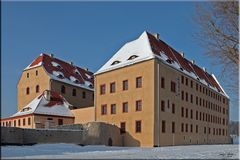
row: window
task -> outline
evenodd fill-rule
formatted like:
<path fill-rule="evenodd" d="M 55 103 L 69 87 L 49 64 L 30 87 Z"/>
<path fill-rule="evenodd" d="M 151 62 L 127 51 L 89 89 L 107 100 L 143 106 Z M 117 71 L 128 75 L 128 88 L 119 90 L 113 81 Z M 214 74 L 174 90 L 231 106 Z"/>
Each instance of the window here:
<path fill-rule="evenodd" d="M 166 132 L 166 128 L 164 127 L 166 127 L 166 123 L 164 119 L 162 122 L 162 133 L 165 133 Z"/>
<path fill-rule="evenodd" d="M 66 90 L 65 92 L 65 86 L 63 84 L 61 87 L 61 93 L 65 94 Z"/>
<path fill-rule="evenodd" d="M 58 125 L 63 125 L 63 119 L 58 119 Z"/>
<path fill-rule="evenodd" d="M 188 132 L 188 124 L 185 124 L 185 132 Z"/>
<path fill-rule="evenodd" d="M 186 107 L 186 118 L 188 118 L 188 109 Z"/>
<path fill-rule="evenodd" d="M 198 97 L 196 95 L 196 105 L 198 105 Z"/>
<path fill-rule="evenodd" d="M 126 133 L 126 123 L 125 122 L 121 122 L 120 125 L 120 134 Z"/>
<path fill-rule="evenodd" d="M 136 80 L 136 88 L 141 88 L 142 86 L 142 77 L 137 77 Z"/>
<path fill-rule="evenodd" d="M 141 133 L 141 121 L 136 121 L 135 128 L 136 133 Z"/>
<path fill-rule="evenodd" d="M 25 126 L 25 118 L 23 118 L 23 126 Z"/>
<path fill-rule="evenodd" d="M 188 86 L 188 79 L 187 76 L 185 82 L 186 86 Z"/>
<path fill-rule="evenodd" d="M 101 85 L 100 86 L 100 95 L 101 95 L 105 94 L 106 90 L 106 88 L 105 84 Z"/>
<path fill-rule="evenodd" d="M 116 114 L 116 104 L 111 104 L 111 114 Z"/>
<path fill-rule="evenodd" d="M 31 125 L 31 118 L 29 116 L 28 121 L 28 125 Z"/>
<path fill-rule="evenodd" d="M 174 115 L 175 111 L 175 104 L 173 102 L 172 107 L 172 112 Z"/>
<path fill-rule="evenodd" d="M 30 93 L 30 88 L 28 86 L 26 89 L 26 94 L 29 95 Z"/>
<path fill-rule="evenodd" d="M 190 117 L 192 120 L 193 116 L 193 110 L 191 110 L 190 113 Z"/>
<path fill-rule="evenodd" d="M 107 113 L 107 105 L 102 105 L 101 108 L 101 113 L 102 115 L 106 115 Z"/>
<path fill-rule="evenodd" d="M 163 111 L 164 113 L 165 109 L 165 101 L 162 100 L 161 103 L 161 111 Z"/>
<path fill-rule="evenodd" d="M 204 134 L 206 134 L 206 127 L 204 127 Z"/>
<path fill-rule="evenodd" d="M 181 83 L 184 84 L 184 76 L 181 76 Z"/>
<path fill-rule="evenodd" d="M 124 80 L 123 83 L 123 90 L 128 90 L 128 80 Z"/>
<path fill-rule="evenodd" d="M 14 120 L 14 127 L 16 127 L 16 120 Z"/>
<path fill-rule="evenodd" d="M 53 120 L 53 118 L 47 118 L 47 120 Z"/>
<path fill-rule="evenodd" d="M 18 126 L 22 125 L 21 124 L 21 120 L 19 118 L 18 122 Z"/>
<path fill-rule="evenodd" d="M 199 85 L 199 91 L 202 92 L 202 87 L 203 86 Z"/>
<path fill-rule="evenodd" d="M 121 62 L 117 60 L 115 61 L 110 65 L 114 65 L 119 63 Z"/>
<path fill-rule="evenodd" d="M 190 102 L 193 103 L 193 95 L 191 94 L 190 98 Z"/>
<path fill-rule="evenodd" d="M 161 88 L 165 88 L 165 82 L 164 77 L 161 77 Z"/>
<path fill-rule="evenodd" d="M 198 91 L 198 84 L 196 82 L 196 91 Z"/>
<path fill-rule="evenodd" d="M 137 101 L 136 102 L 136 111 L 141 111 L 142 109 L 142 102 L 143 101 L 139 100 Z"/>
<path fill-rule="evenodd" d="M 196 120 L 198 120 L 198 111 L 196 111 Z"/>
<path fill-rule="evenodd" d="M 176 83 L 172 81 L 171 82 L 171 91 L 175 93 L 176 91 Z"/>
<path fill-rule="evenodd" d="M 198 125 L 196 125 L 196 133 L 198 133 Z"/>
<path fill-rule="evenodd" d="M 82 98 L 85 99 L 86 97 L 86 92 L 84 90 L 82 93 Z"/>
<path fill-rule="evenodd" d="M 110 83 L 110 93 L 115 93 L 116 89 L 114 88 L 116 87 L 115 82 L 111 82 L 113 83 Z"/>
<path fill-rule="evenodd" d="M 193 125 L 191 123 L 190 128 L 190 132 L 193 132 Z"/>
<path fill-rule="evenodd" d="M 124 102 L 123 105 L 123 113 L 127 113 L 128 111 L 128 102 Z"/>
<path fill-rule="evenodd" d="M 184 117 L 184 108 L 182 106 L 181 111 L 181 116 Z"/>
<path fill-rule="evenodd" d="M 186 91 L 185 96 L 185 100 L 188 101 L 188 93 Z"/>
<path fill-rule="evenodd" d="M 175 122 L 172 122 L 172 133 L 175 133 Z"/>
<path fill-rule="evenodd" d="M 36 88 L 36 93 L 39 93 L 39 85 L 37 85 Z"/>
<path fill-rule="evenodd" d="M 29 78 L 29 73 L 27 73 L 27 78 Z"/>
<path fill-rule="evenodd" d="M 191 79 L 190 85 L 192 89 L 193 87 L 193 81 Z"/>
<path fill-rule="evenodd" d="M 138 57 L 137 55 L 133 55 L 129 57 L 128 60 L 130 60 L 134 59 Z"/>
<path fill-rule="evenodd" d="M 36 76 L 38 76 L 38 70 L 36 70 Z"/>
<path fill-rule="evenodd" d="M 181 132 L 184 132 L 184 124 L 182 122 L 181 127 Z"/>
<path fill-rule="evenodd" d="M 76 89 L 73 89 L 72 92 L 72 96 L 76 96 Z"/>

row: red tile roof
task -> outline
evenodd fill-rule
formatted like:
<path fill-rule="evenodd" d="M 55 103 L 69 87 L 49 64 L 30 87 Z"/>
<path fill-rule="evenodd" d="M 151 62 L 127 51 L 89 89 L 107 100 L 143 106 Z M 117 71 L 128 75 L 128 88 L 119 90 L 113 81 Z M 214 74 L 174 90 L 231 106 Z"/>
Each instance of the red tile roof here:
<path fill-rule="evenodd" d="M 189 72 L 193 72 L 195 74 L 201 79 L 205 80 L 207 83 L 213 87 L 216 87 L 218 91 L 224 93 L 220 86 L 218 84 L 213 77 L 213 76 L 206 72 L 201 68 L 191 62 L 185 58 L 179 53 L 167 44 L 161 40 L 156 39 L 152 34 L 148 33 L 147 33 L 152 51 L 155 53 L 153 54 L 160 55 L 161 57 L 160 52 L 163 51 L 170 60 L 174 61 L 180 65 L 183 69 Z"/>
<path fill-rule="evenodd" d="M 86 86 L 93 89 L 94 80 L 93 76 L 93 72 L 87 70 L 71 64 L 69 63 L 54 57 L 50 56 L 46 54 L 43 53 L 33 61 L 25 70 L 32 68 L 41 64 L 50 75 L 55 77 L 59 80 L 61 81 L 62 80 L 66 78 L 71 82 L 70 76 L 71 77 L 73 77 L 78 80 L 75 82 L 69 83 L 71 84 L 75 83 L 77 85 L 87 85 L 84 83 L 89 82 L 93 85 L 91 86 Z M 62 77 L 57 77 L 53 74 L 54 71 L 63 73 L 64 76 Z M 59 67 L 53 65 L 52 63 L 59 64 Z"/>

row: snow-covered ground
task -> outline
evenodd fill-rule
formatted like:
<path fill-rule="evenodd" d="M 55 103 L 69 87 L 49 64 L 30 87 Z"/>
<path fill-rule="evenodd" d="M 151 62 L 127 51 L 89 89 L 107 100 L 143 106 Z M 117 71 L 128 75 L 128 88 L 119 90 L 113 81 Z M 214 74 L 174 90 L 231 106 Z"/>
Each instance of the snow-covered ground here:
<path fill-rule="evenodd" d="M 42 159 L 46 159 L 55 158 L 60 159 L 64 158 L 65 159 L 69 158 L 74 159 L 95 159 L 93 158 L 102 159 L 112 159 L 116 158 L 127 159 L 189 159 L 239 159 L 239 145 L 201 145 L 179 146 L 170 147 L 150 148 L 124 147 L 117 147 L 95 146 L 82 146 L 71 144 L 39 144 L 32 146 L 1 146 L 1 152 L 2 158 L 13 158 L 22 159 L 26 158 L 35 159 L 39 158 Z"/>

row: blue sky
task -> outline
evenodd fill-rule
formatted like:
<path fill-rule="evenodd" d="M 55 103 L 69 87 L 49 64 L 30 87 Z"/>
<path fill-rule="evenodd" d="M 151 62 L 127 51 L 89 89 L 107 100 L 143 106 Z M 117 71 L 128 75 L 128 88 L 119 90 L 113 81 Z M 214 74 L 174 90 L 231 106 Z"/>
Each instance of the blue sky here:
<path fill-rule="evenodd" d="M 204 48 L 200 47 L 193 35 L 198 31 L 198 26 L 194 23 L 193 16 L 195 13 L 195 2 L 3 2 L 2 7 L 2 85 L 1 117 L 6 117 L 11 115 L 17 111 L 17 83 L 20 77 L 22 70 L 28 65 L 42 52 L 49 53 L 53 53 L 56 57 L 68 61 L 72 61 L 79 66 L 86 67 L 95 72 L 125 43 L 136 38 L 145 30 L 154 33 L 159 33 L 161 39 L 169 44 L 178 51 L 183 51 L 188 59 L 194 59 L 199 66 L 206 67 L 208 71 L 214 73 L 218 78 L 219 74 L 219 68 L 215 66 L 211 65 L 211 61 L 203 56 Z M 238 120 L 238 106 L 231 104 L 230 116 L 232 120 Z"/>

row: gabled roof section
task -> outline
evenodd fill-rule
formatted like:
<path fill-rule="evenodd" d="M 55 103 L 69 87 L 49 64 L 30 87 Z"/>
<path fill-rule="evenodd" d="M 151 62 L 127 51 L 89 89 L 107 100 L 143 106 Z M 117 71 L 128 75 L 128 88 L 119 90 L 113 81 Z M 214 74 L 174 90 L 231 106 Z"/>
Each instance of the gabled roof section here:
<path fill-rule="evenodd" d="M 227 97 L 228 96 L 219 83 L 214 75 L 211 75 L 201 68 L 187 59 L 180 53 L 178 52 L 163 41 L 156 37 L 156 36 L 144 31 L 139 38 L 133 41 L 128 42 L 105 64 L 95 73 L 96 75 L 102 73 L 123 67 L 143 61 L 155 58 L 159 59 L 164 63 L 191 77 L 194 79 Z"/>
<path fill-rule="evenodd" d="M 50 115 L 66 117 L 74 117 L 69 108 L 69 106 L 71 106 L 63 97 L 56 92 L 55 92 L 47 90 L 37 97 L 21 110 L 15 114 L 10 117 L 15 117 L 25 115 L 33 114 Z"/>
<path fill-rule="evenodd" d="M 87 89 L 93 91 L 94 83 L 93 73 L 92 72 L 82 68 L 74 65 L 71 63 L 69 63 L 49 55 L 43 53 L 38 57 L 27 67 L 23 70 L 26 70 L 41 66 L 43 66 L 47 73 L 50 77 L 52 79 L 63 82 L 68 84 Z"/>

